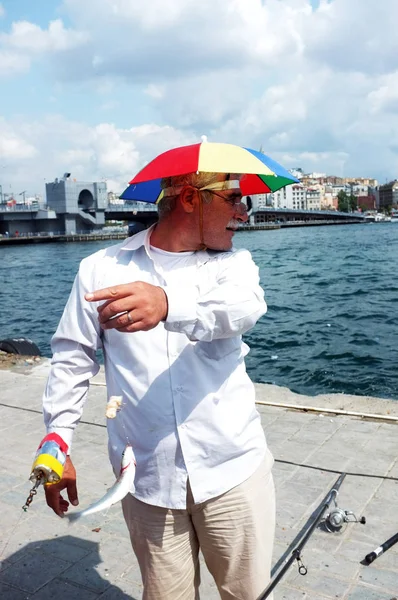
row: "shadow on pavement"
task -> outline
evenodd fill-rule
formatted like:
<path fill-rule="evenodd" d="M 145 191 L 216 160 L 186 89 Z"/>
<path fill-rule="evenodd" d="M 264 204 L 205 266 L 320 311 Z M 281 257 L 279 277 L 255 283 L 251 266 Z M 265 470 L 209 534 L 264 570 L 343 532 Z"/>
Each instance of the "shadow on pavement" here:
<path fill-rule="evenodd" d="M 40 540 L 36 542 L 31 542 L 6 558 L 1 565 L 0 576 L 0 596 L 1 600 L 84 600 L 138 600 L 109 582 L 106 575 L 112 575 L 112 565 L 117 565 L 121 558 L 115 557 L 109 563 L 108 568 L 104 568 L 104 564 L 100 555 L 98 543 L 71 536 L 63 536 L 47 540 Z M 135 584 L 131 583 L 132 589 Z M 125 585 L 129 586 L 126 580 Z"/>

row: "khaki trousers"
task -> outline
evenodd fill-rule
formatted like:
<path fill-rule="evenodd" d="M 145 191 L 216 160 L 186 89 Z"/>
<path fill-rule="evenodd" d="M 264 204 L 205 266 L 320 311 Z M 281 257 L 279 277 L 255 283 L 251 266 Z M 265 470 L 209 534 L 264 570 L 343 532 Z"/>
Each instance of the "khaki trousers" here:
<path fill-rule="evenodd" d="M 198 600 L 200 579 L 199 566 L 199 548 L 202 553 L 208 568 L 214 579 L 222 600 L 256 600 L 269 583 L 275 525 L 275 494 L 271 468 L 273 460 L 268 450 L 266 457 L 255 473 L 241 484 L 220 496 L 199 504 L 194 504 L 191 491 L 188 485 L 187 510 L 176 510 L 153 506 L 135 499 L 130 493 L 122 502 L 124 516 L 129 530 L 133 548 L 139 563 L 144 587 L 143 600 Z"/>

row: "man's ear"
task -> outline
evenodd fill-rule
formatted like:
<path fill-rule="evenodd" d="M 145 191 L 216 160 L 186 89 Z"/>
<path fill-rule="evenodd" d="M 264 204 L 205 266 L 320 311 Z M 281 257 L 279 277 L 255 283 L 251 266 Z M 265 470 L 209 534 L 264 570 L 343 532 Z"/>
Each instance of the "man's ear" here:
<path fill-rule="evenodd" d="M 194 212 L 198 197 L 199 193 L 197 189 L 191 186 L 184 186 L 180 194 L 179 199 L 181 206 L 186 213 L 190 213 Z"/>

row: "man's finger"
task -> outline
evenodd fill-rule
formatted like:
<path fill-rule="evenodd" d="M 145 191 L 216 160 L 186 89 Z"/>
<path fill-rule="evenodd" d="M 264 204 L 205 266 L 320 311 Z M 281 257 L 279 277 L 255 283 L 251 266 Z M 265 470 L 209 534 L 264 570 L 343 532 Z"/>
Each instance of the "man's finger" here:
<path fill-rule="evenodd" d="M 99 319 L 100 324 L 103 329 L 115 329 L 120 330 L 121 328 L 126 327 L 135 322 L 141 321 L 142 316 L 140 312 L 133 308 L 122 313 L 112 318 L 106 319 L 101 315 Z"/>
<path fill-rule="evenodd" d="M 55 489 L 51 490 L 51 486 L 45 486 L 45 493 L 47 505 L 60 517 L 63 518 L 65 510 L 61 506 L 61 502 L 65 502 L 62 497 L 58 490 Z"/>
<path fill-rule="evenodd" d="M 100 322 L 103 323 L 118 316 L 122 316 L 136 307 L 133 305 L 134 299 L 130 296 L 116 301 L 111 302 L 104 308 L 98 311 L 98 317 Z"/>
<path fill-rule="evenodd" d="M 109 299 L 101 304 L 97 307 L 97 311 L 100 313 L 110 304 L 115 301 L 113 299 Z"/>
<path fill-rule="evenodd" d="M 76 482 L 76 480 L 69 480 L 66 487 L 69 501 L 70 501 L 73 506 L 77 506 L 79 504 L 78 497 Z"/>
<path fill-rule="evenodd" d="M 155 325 L 148 325 L 148 323 L 144 321 L 140 320 L 141 321 L 135 321 L 127 326 L 121 327 L 116 328 L 119 332 L 128 333 L 132 333 L 140 331 L 146 331 L 151 329 L 155 327 Z"/>
<path fill-rule="evenodd" d="M 131 284 L 122 284 L 115 286 L 106 288 L 85 294 L 85 300 L 92 302 L 104 300 L 114 299 L 114 300 L 125 297 L 132 294 L 132 289 Z"/>

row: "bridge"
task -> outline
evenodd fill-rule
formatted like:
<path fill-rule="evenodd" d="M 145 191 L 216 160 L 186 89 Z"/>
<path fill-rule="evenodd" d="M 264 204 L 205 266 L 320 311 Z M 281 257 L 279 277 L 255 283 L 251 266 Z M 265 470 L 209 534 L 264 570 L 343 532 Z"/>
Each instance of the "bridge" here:
<path fill-rule="evenodd" d="M 68 217 L 68 213 L 60 214 L 42 204 L 6 206 L 0 203 L 0 235 L 38 235 L 39 233 L 56 234 L 62 235 L 66 233 L 65 228 L 65 222 Z M 247 224 L 242 225 L 242 229 L 268 229 L 272 227 L 290 227 L 307 225 L 327 225 L 361 223 L 365 222 L 365 216 L 360 213 L 345 213 L 334 211 L 318 211 L 283 209 L 277 209 L 270 207 L 258 209 L 252 212 Z M 103 211 L 102 222 L 109 221 L 124 221 L 139 224 L 148 227 L 157 221 L 157 209 L 155 205 L 135 202 L 123 204 L 108 204 Z M 81 231 L 74 231 L 73 233 L 88 233 L 102 229 L 96 222 L 96 211 L 79 209 L 80 222 L 85 223 L 85 229 Z"/>
<path fill-rule="evenodd" d="M 317 211 L 313 210 L 287 209 L 269 207 L 259 209 L 251 215 L 250 222 L 245 228 L 260 226 L 263 224 L 272 223 L 278 224 L 282 227 L 308 225 L 345 224 L 362 223 L 366 220 L 363 214 L 357 212 L 349 213 L 327 210 L 321 210 Z"/>
<path fill-rule="evenodd" d="M 140 223 L 148 227 L 157 221 L 157 209 L 156 205 L 147 203 L 129 202 L 131 203 L 119 204 L 108 204 L 108 206 L 105 210 L 105 216 L 106 220 L 126 221 Z"/>
<path fill-rule="evenodd" d="M 248 224 L 241 226 L 246 229 L 262 229 L 261 225 L 271 224 L 275 224 L 281 227 L 305 225 L 341 224 L 358 223 L 364 222 L 364 215 L 361 213 L 346 213 L 342 212 L 325 210 L 317 211 L 312 210 L 280 209 L 270 207 L 258 209 L 251 213 Z M 154 223 L 157 219 L 156 206 L 148 204 L 142 207 L 136 206 L 137 202 L 133 208 L 127 205 L 109 205 L 105 211 L 106 220 L 125 220 L 139 222 L 146 225 Z"/>

